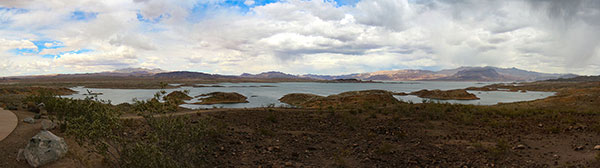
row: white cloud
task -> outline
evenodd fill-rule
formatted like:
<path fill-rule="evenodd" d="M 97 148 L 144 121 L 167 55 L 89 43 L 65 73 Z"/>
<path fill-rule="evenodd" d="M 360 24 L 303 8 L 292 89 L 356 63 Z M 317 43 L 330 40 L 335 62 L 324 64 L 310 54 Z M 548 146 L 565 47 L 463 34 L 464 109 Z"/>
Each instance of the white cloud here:
<path fill-rule="evenodd" d="M 571 3 L 558 1 L 529 2 L 521 1 L 460 1 L 362 0 L 350 6 L 340 6 L 331 1 L 313 0 L 291 0 L 261 5 L 251 0 L 244 1 L 245 5 L 252 6 L 246 14 L 239 7 L 228 5 L 217 6 L 227 2 L 220 0 L 199 1 L 193 0 L 178 1 L 154 0 L 116 1 L 52 1 L 34 0 L 30 1 L 1 1 L 0 5 L 27 11 L 0 10 L 0 25 L 5 26 L 0 32 L 0 57 L 8 61 L 0 63 L 1 75 L 101 71 L 130 66 L 157 67 L 170 70 L 194 70 L 214 73 L 237 74 L 248 72 L 254 73 L 270 70 L 277 70 L 293 73 L 339 74 L 391 69 L 418 68 L 453 68 L 459 66 L 502 66 L 549 72 L 572 72 L 588 74 L 600 74 L 598 62 L 600 55 L 600 7 L 584 0 Z M 32 55 L 16 55 L 13 51 L 17 48 L 39 49 L 31 42 L 40 40 L 58 41 L 62 44 L 42 44 L 48 47 L 60 45 L 65 47 L 42 50 Z M 97 13 L 95 18 L 84 21 L 72 20 L 71 15 L 74 10 Z M 63 53 L 58 58 L 42 58 L 42 55 L 54 55 Z M 202 14 L 192 10 L 199 6 L 208 6 L 200 9 Z M 91 51 L 78 54 L 70 51 L 84 50 Z M 552 13 L 560 8 L 563 13 Z M 147 22 L 138 21 L 138 15 Z"/>
<path fill-rule="evenodd" d="M 31 41 L 27 40 L 17 40 L 1 39 L 0 37 L 0 52 L 7 52 L 8 50 L 15 49 L 36 49 L 37 51 L 37 46 L 34 45 Z"/>
<path fill-rule="evenodd" d="M 255 3 L 255 1 L 253 0 L 248 0 L 244 1 L 244 4 L 248 6 L 254 5 Z"/>
<path fill-rule="evenodd" d="M 120 47 L 112 48 L 112 51 L 108 52 L 96 53 L 84 53 L 80 54 L 70 53 L 63 54 L 60 58 L 55 58 L 55 64 L 84 71 L 89 70 L 93 70 L 111 68 L 113 69 L 118 68 L 129 67 L 138 63 L 138 58 L 135 53 L 135 49 L 128 47 L 122 46 Z"/>

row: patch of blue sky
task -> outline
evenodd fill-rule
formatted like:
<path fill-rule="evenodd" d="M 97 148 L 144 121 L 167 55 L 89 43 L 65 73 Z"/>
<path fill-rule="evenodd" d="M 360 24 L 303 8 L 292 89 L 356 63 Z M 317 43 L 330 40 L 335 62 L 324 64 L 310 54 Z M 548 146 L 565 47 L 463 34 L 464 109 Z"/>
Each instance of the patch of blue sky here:
<path fill-rule="evenodd" d="M 49 54 L 41 55 L 42 57 L 47 58 L 60 58 L 62 55 L 67 54 L 79 54 L 84 53 L 91 52 L 94 50 L 88 49 L 82 49 L 80 50 L 75 50 L 71 51 L 61 52 L 57 54 Z"/>
<path fill-rule="evenodd" d="M 70 18 L 74 20 L 81 21 L 87 21 L 92 20 L 96 18 L 98 14 L 97 12 L 86 12 L 77 10 L 73 12 L 72 11 Z"/>
<path fill-rule="evenodd" d="M 187 20 L 191 22 L 197 22 L 210 17 L 221 10 L 226 10 L 239 13 L 245 15 L 252 11 L 251 9 L 258 6 L 262 6 L 273 3 L 280 2 L 285 2 L 285 0 L 223 0 L 215 2 L 199 2 L 192 8 L 191 13 Z M 353 6 L 361 0 L 321 0 L 325 2 L 335 3 L 336 7 L 347 6 Z"/>
<path fill-rule="evenodd" d="M 153 18 L 145 18 L 142 14 L 138 12 L 136 15 L 137 15 L 138 22 L 139 21 L 147 23 L 158 23 L 162 20 L 166 18 L 172 17 L 171 16 L 171 15 L 167 13 L 163 14 L 160 15 L 160 16 Z"/>
<path fill-rule="evenodd" d="M 61 41 L 49 40 L 39 40 L 37 41 L 32 41 L 32 43 L 37 47 L 35 48 L 22 48 L 12 49 L 11 52 L 17 55 L 33 55 L 38 54 L 44 50 L 47 49 L 54 49 L 61 48 L 65 47 L 63 43 Z"/>
<path fill-rule="evenodd" d="M 18 49 L 13 49 L 8 52 L 15 54 L 16 55 L 24 56 L 22 55 L 30 55 L 39 53 L 38 49 L 36 48 L 16 48 Z"/>
<path fill-rule="evenodd" d="M 336 7 L 347 6 L 353 6 L 361 0 L 332 0 L 336 3 Z"/>
<path fill-rule="evenodd" d="M 18 8 L 14 8 L 0 7 L 0 12 L 12 12 L 10 13 L 20 14 L 28 12 L 28 10 L 26 9 Z"/>
<path fill-rule="evenodd" d="M 259 6 L 263 6 L 268 4 L 278 2 L 282 0 L 222 0 L 224 1 L 212 2 L 199 2 L 192 8 L 190 16 L 187 19 L 192 22 L 196 22 L 209 17 L 213 16 L 216 12 L 220 12 L 221 10 L 225 10 L 239 13 L 243 15 L 248 13 L 253 7 Z"/>
<path fill-rule="evenodd" d="M 59 41 L 49 40 L 40 40 L 38 41 L 32 41 L 33 44 L 37 47 L 40 52 L 45 49 L 53 49 L 65 47 L 63 43 Z"/>

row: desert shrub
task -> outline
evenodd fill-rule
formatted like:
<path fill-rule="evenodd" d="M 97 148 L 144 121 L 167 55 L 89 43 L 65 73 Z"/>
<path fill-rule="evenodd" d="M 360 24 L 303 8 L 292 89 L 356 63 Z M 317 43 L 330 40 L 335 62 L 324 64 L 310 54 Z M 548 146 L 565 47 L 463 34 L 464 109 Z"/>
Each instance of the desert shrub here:
<path fill-rule="evenodd" d="M 154 98 L 146 101 L 138 101 L 128 108 L 143 117 L 143 119 L 133 120 L 126 120 L 120 119 L 121 111 L 108 103 L 92 97 L 81 100 L 61 98 L 49 93 L 33 95 L 27 98 L 28 101 L 36 103 L 44 103 L 49 113 L 67 135 L 75 138 L 79 144 L 93 152 L 101 155 L 110 167 L 202 167 L 206 162 L 207 154 L 211 149 L 212 144 L 217 138 L 222 127 L 213 127 L 223 125 L 214 123 L 208 119 L 193 119 L 183 116 L 163 115 L 175 111 L 177 107 L 176 102 L 166 101 L 157 101 L 165 92 L 158 92 Z"/>
<path fill-rule="evenodd" d="M 270 112 L 265 119 L 267 122 L 273 123 L 277 123 L 278 121 L 277 117 L 275 113 L 275 112 L 270 111 Z"/>
<path fill-rule="evenodd" d="M 489 157 L 493 159 L 498 160 L 504 158 L 510 151 L 510 147 L 508 143 L 504 140 L 498 140 L 498 141 L 495 146 L 491 147 L 488 151 Z"/>
<path fill-rule="evenodd" d="M 357 130 L 355 129 L 359 128 L 361 121 L 362 123 L 360 116 L 356 115 L 351 114 L 353 113 L 342 111 L 338 112 L 340 113 L 335 113 L 334 117 L 338 118 L 344 125 L 348 127 L 352 130 Z"/>
<path fill-rule="evenodd" d="M 144 135 L 136 138 L 137 141 L 129 143 L 124 148 L 122 152 L 123 160 L 119 163 L 124 167 L 197 167 L 206 163 L 210 149 L 213 143 L 214 138 L 218 135 L 216 130 L 208 128 L 207 121 L 192 122 L 189 117 L 181 116 L 172 116 L 170 117 L 145 117 L 143 124 L 145 126 Z"/>
<path fill-rule="evenodd" d="M 28 102 L 37 104 L 44 103 L 47 110 L 52 119 L 58 124 L 60 129 L 70 136 L 74 137 L 80 145 L 88 147 L 91 151 L 99 154 L 110 160 L 119 160 L 120 143 L 121 139 L 120 135 L 122 131 L 121 122 L 119 118 L 120 113 L 114 110 L 110 105 L 103 101 L 100 101 L 92 97 L 87 98 L 82 100 L 61 98 L 56 96 L 49 92 L 43 92 L 39 94 L 30 96 L 26 99 Z"/>

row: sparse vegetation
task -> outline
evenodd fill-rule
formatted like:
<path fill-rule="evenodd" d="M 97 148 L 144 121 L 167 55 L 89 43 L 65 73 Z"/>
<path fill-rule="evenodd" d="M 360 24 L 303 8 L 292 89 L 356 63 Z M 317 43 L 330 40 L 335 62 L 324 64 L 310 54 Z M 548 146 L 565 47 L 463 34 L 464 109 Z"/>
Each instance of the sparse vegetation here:
<path fill-rule="evenodd" d="M 78 139 L 83 146 L 103 157 L 108 167 L 209 167 L 218 166 L 231 167 L 283 165 L 289 161 L 309 166 L 361 166 L 402 167 L 429 166 L 452 167 L 462 163 L 484 167 L 492 163 L 501 167 L 526 166 L 531 167 L 554 165 L 554 155 L 545 155 L 529 149 L 515 149 L 514 147 L 529 140 L 550 139 L 549 142 L 556 142 L 556 138 L 568 138 L 567 142 L 580 141 L 596 143 L 588 140 L 598 136 L 600 113 L 597 109 L 599 101 L 590 101 L 597 97 L 595 86 L 584 84 L 569 88 L 559 83 L 558 95 L 542 100 L 486 106 L 451 104 L 428 101 L 419 104 L 399 102 L 365 101 L 358 97 L 362 94 L 350 93 L 328 97 L 326 101 L 314 101 L 314 108 L 277 108 L 273 106 L 251 109 L 208 109 L 219 112 L 206 113 L 200 112 L 195 115 L 171 116 L 182 109 L 177 108 L 179 102 L 161 98 L 165 93 L 158 93 L 154 99 L 139 101 L 131 105 L 111 106 L 93 98 L 78 100 L 60 98 L 48 93 L 36 94 L 25 99 L 33 105 L 43 102 L 52 118 L 61 124 L 62 130 L 70 137 Z M 122 120 L 118 117 L 125 112 L 139 114 L 142 118 Z M 594 167 L 597 161 L 571 163 L 573 164 Z M 535 90 L 532 85 L 516 90 Z M 542 89 L 551 86 L 541 85 Z M 537 155 L 530 159 L 528 155 Z M 550 149 L 554 146 L 544 146 Z"/>
<path fill-rule="evenodd" d="M 157 101 L 165 92 L 157 93 L 153 99 L 146 101 L 137 101 L 132 107 L 139 115 L 143 116 L 143 120 L 132 121 L 119 119 L 121 113 L 117 108 L 113 108 L 110 104 L 92 97 L 81 100 L 61 98 L 47 92 L 30 96 L 25 100 L 36 103 L 45 103 L 49 113 L 55 120 L 66 134 L 75 138 L 79 144 L 102 156 L 111 167 L 195 167 L 206 164 L 206 154 L 211 150 L 209 146 L 219 134 L 216 127 L 208 125 L 209 120 L 198 120 L 192 121 L 188 116 L 176 116 L 154 117 L 158 114 L 165 114 L 175 111 L 179 100 L 166 98 L 163 102 Z"/>

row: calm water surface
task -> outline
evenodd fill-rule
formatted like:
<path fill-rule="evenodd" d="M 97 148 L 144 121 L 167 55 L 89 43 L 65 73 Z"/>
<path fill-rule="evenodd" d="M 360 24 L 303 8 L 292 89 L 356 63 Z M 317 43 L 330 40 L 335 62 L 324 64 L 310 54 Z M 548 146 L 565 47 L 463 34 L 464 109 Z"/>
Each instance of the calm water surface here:
<path fill-rule="evenodd" d="M 460 89 L 473 86 L 478 87 L 488 85 L 493 83 L 477 82 L 445 82 L 423 81 L 411 81 L 409 82 L 360 83 L 325 83 L 303 82 L 265 83 L 226 83 L 214 84 L 225 87 L 184 87 L 173 89 L 165 89 L 167 92 L 189 90 L 189 95 L 193 97 L 202 94 L 219 91 L 222 92 L 236 92 L 248 97 L 249 103 L 231 104 L 203 105 L 184 104 L 183 107 L 192 108 L 203 108 L 222 107 L 227 108 L 262 107 L 270 105 L 281 106 L 287 105 L 278 101 L 279 98 L 290 93 L 310 93 L 325 96 L 350 91 L 377 89 L 386 90 L 396 92 L 411 92 L 426 89 L 430 90 L 435 89 L 447 90 L 454 89 Z M 434 100 L 432 101 L 466 104 L 487 105 L 492 105 L 501 102 L 506 103 L 510 102 L 527 101 L 545 98 L 555 94 L 552 92 L 528 92 L 524 93 L 518 92 L 490 91 L 492 92 L 476 91 L 468 91 L 477 95 L 481 100 Z M 63 97 L 80 98 L 85 98 L 88 90 L 97 93 L 104 93 L 98 96 L 99 99 L 108 100 L 112 102 L 112 104 L 131 103 L 133 99 L 144 100 L 150 99 L 160 89 L 105 89 L 77 87 L 70 88 L 80 93 Z M 420 103 L 424 100 L 416 96 L 408 95 L 410 96 L 394 96 L 400 100 L 408 102 Z M 196 98 L 187 103 L 198 102 Z"/>

